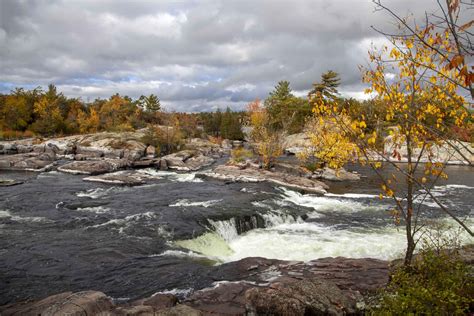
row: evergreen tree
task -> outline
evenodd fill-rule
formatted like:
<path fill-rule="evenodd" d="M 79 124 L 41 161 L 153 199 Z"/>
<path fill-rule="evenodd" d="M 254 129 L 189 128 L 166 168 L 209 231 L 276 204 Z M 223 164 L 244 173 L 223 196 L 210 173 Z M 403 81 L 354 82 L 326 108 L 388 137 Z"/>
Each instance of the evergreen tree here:
<path fill-rule="evenodd" d="M 310 98 L 315 95 L 321 95 L 325 98 L 330 99 L 335 99 L 338 94 L 338 88 L 340 84 L 340 79 L 339 74 L 331 70 L 321 75 L 321 82 L 317 82 L 313 83 L 313 88 L 308 95 Z"/>
<path fill-rule="evenodd" d="M 145 110 L 149 112 L 155 113 L 160 111 L 161 110 L 161 106 L 159 98 L 156 95 L 152 94 L 151 95 L 147 97 L 146 96 L 144 100 Z"/>

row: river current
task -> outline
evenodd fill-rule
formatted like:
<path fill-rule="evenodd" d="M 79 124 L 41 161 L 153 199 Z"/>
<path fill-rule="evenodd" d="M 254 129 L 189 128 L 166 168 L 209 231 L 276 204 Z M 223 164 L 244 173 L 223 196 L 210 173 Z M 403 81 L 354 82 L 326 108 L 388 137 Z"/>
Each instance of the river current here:
<path fill-rule="evenodd" d="M 389 210 L 394 207 L 389 199 L 379 199 L 378 181 L 368 170 L 357 168 L 364 178 L 357 182 L 329 183 L 331 192 L 323 196 L 306 194 L 266 183 L 228 183 L 212 180 L 201 180 L 191 173 L 183 174 L 145 169 L 139 171 L 153 176 L 153 181 L 145 185 L 130 187 L 84 182 L 83 177 L 59 173 L 55 171 L 37 174 L 26 172 L 1 172 L 0 177 L 25 181 L 21 185 L 0 188 L 0 305 L 27 299 L 38 299 L 59 292 L 90 289 L 102 291 L 119 301 L 140 298 L 159 292 L 172 293 L 184 296 L 208 283 L 202 277 L 210 267 L 252 256 L 289 260 L 309 260 L 328 256 L 365 257 L 393 259 L 402 255 L 405 244 L 403 227 L 395 225 Z M 449 180 L 438 183 L 433 192 L 473 228 L 474 172 L 470 167 L 450 166 L 447 171 L 450 176 Z M 420 209 L 424 217 L 437 222 L 452 223 L 430 199 L 420 199 Z M 473 243 L 465 234 L 460 234 L 463 241 Z"/>

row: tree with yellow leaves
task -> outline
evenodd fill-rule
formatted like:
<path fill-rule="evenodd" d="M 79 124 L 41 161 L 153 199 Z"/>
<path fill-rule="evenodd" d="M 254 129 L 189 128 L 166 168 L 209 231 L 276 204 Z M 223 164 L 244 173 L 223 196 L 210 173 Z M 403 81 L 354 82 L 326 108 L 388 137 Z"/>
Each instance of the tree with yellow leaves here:
<path fill-rule="evenodd" d="M 247 110 L 249 119 L 249 126 L 251 129 L 250 137 L 255 146 L 255 148 L 260 157 L 263 168 L 270 169 L 273 165 L 276 158 L 282 154 L 281 137 L 281 132 L 277 131 L 272 128 L 268 112 L 266 108 L 261 106 L 260 100 L 256 99 L 247 106 Z"/>
<path fill-rule="evenodd" d="M 460 78 L 464 78 L 463 67 L 458 67 L 451 62 L 447 65 L 446 58 L 417 38 L 421 37 L 430 43 L 430 31 L 417 29 L 417 35 L 409 36 L 390 36 L 390 47 L 384 46 L 378 51 L 374 48 L 368 55 L 374 67 L 363 68 L 363 81 L 370 85 L 366 92 L 375 94 L 375 101 L 385 104 L 385 120 L 390 122 L 393 126 L 389 131 L 390 137 L 386 138 L 375 130 L 368 130 L 364 115 L 359 120 L 347 121 L 347 109 L 339 107 L 332 100 L 316 95 L 312 100 L 315 115 L 319 118 L 333 123 L 356 145 L 360 161 L 367 163 L 374 169 L 381 179 L 384 196 L 395 201 L 395 208 L 392 213 L 397 223 L 403 222 L 406 231 L 407 245 L 405 256 L 405 264 L 410 265 L 423 224 L 419 216 L 423 205 L 416 201 L 429 198 L 458 223 L 473 237 L 473 231 L 455 214 L 463 214 L 462 210 L 454 211 L 445 205 L 430 191 L 439 178 L 446 178 L 445 168 L 446 162 L 436 155 L 435 149 L 444 146 L 451 146 L 461 155 L 463 144 L 452 139 L 452 130 L 454 126 L 467 128 L 472 125 L 472 114 L 468 112 L 469 102 L 459 93 L 460 85 Z M 399 173 L 386 176 L 378 169 L 382 167 L 381 161 L 394 167 Z M 376 144 L 391 141 L 392 147 L 391 152 L 385 152 Z M 396 164 L 402 157 L 401 147 L 406 151 L 406 164 Z M 447 49 L 450 33 L 445 31 L 442 44 Z M 340 165 L 339 156 L 335 155 L 335 165 Z M 471 162 L 467 156 L 466 161 Z"/>

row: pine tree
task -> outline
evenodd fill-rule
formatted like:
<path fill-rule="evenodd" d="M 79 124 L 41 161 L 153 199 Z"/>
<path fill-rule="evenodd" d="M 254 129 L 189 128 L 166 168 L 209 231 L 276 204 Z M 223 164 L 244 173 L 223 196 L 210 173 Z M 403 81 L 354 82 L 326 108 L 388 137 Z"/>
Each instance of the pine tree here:
<path fill-rule="evenodd" d="M 313 83 L 313 88 L 308 95 L 310 98 L 315 95 L 321 95 L 325 98 L 331 99 L 335 99 L 339 93 L 337 89 L 340 85 L 340 81 L 339 74 L 331 70 L 321 75 L 321 82 L 317 82 Z"/>

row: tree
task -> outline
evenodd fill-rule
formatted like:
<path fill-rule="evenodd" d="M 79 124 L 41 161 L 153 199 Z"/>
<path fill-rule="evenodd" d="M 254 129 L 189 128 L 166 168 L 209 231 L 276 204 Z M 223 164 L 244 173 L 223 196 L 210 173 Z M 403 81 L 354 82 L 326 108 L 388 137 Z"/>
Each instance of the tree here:
<path fill-rule="evenodd" d="M 100 119 L 99 115 L 95 109 L 94 108 L 90 108 L 90 114 L 88 115 L 84 111 L 80 110 L 78 112 L 78 119 L 77 117 L 79 127 L 79 131 L 82 133 L 93 133 L 98 131 L 100 127 Z"/>
<path fill-rule="evenodd" d="M 398 24 L 399 34 L 390 34 L 374 28 L 378 32 L 390 38 L 401 37 L 408 38 L 418 46 L 429 52 L 430 58 L 426 60 L 412 59 L 419 67 L 451 81 L 459 89 L 469 94 L 471 98 L 471 105 L 474 98 L 474 89 L 472 85 L 474 81 L 474 74 L 472 65 L 469 70 L 469 60 L 474 54 L 474 47 L 471 40 L 474 21 L 471 14 L 474 7 L 474 2 L 455 0 L 435 1 L 439 9 L 434 13 L 427 13 L 422 24 L 411 23 L 411 20 L 399 15 L 388 7 L 383 4 L 381 0 L 373 0 L 377 9 L 388 13 Z M 457 76 L 444 76 L 447 71 L 454 71 Z"/>
<path fill-rule="evenodd" d="M 313 96 L 321 96 L 324 98 L 335 99 L 338 94 L 338 90 L 337 89 L 340 84 L 339 74 L 331 70 L 330 70 L 322 74 L 321 78 L 321 82 L 313 83 L 313 88 L 308 94 L 310 98 Z"/>
<path fill-rule="evenodd" d="M 405 255 L 405 264 L 410 265 L 423 224 L 420 214 L 423 203 L 416 204 L 416 198 L 424 199 L 429 197 L 447 214 L 457 222 L 472 236 L 472 231 L 457 217 L 455 212 L 447 207 L 430 191 L 439 178 L 448 177 L 444 171 L 446 161 L 436 161 L 435 149 L 444 144 L 454 144 L 453 140 L 448 138 L 450 129 L 454 126 L 469 126 L 471 115 L 467 110 L 465 98 L 457 93 L 458 88 L 454 79 L 459 77 L 459 70 L 455 68 L 446 68 L 444 61 L 440 59 L 437 52 L 409 36 L 392 36 L 391 40 L 392 50 L 384 46 L 381 51 L 370 51 L 369 58 L 375 64 L 373 68 L 363 69 L 363 80 L 370 85 L 366 92 L 376 94 L 375 101 L 386 103 L 386 120 L 394 124 L 389 138 L 382 139 L 376 130 L 369 131 L 364 114 L 359 119 L 348 122 L 346 110 L 329 98 L 325 98 L 323 90 L 318 90 L 312 98 L 313 110 L 318 117 L 333 122 L 357 145 L 360 160 L 369 164 L 381 178 L 384 195 L 394 201 L 395 209 L 391 212 L 397 222 L 404 222 L 407 241 L 407 247 Z M 386 176 L 378 170 L 383 166 L 379 161 L 375 161 L 374 157 L 379 157 L 399 171 L 402 176 L 394 174 Z M 390 152 L 385 152 L 375 145 L 379 142 L 383 143 L 390 141 L 394 146 Z M 406 150 L 407 163 L 401 166 L 393 162 L 393 158 L 401 160 L 401 147 Z M 391 80 L 387 80 L 387 72 L 398 74 Z M 426 65 L 429 61 L 432 71 L 426 71 Z M 404 182 L 406 186 L 397 186 L 398 182 Z"/>
<path fill-rule="evenodd" d="M 303 128 L 305 119 L 311 114 L 311 108 L 306 100 L 293 95 L 288 81 L 280 81 L 270 93 L 264 104 L 269 117 L 269 124 L 276 130 L 284 131 L 291 134 L 301 132 Z"/>
<path fill-rule="evenodd" d="M 48 90 L 44 94 L 38 101 L 34 103 L 34 112 L 36 119 L 32 125 L 32 129 L 36 132 L 40 134 L 47 135 L 52 135 L 64 131 L 64 121 L 60 107 L 60 103 L 65 100 L 63 94 L 58 94 L 56 88 L 53 84 L 48 85 Z"/>
<path fill-rule="evenodd" d="M 33 113 L 29 111 L 26 100 L 23 96 L 11 95 L 7 95 L 4 101 L 4 105 L 1 111 L 0 116 L 4 126 L 8 129 L 22 131 L 26 129 Z"/>
<path fill-rule="evenodd" d="M 220 133 L 223 138 L 235 140 L 239 139 L 243 139 L 243 134 L 241 130 L 241 124 L 238 117 L 237 117 L 236 113 L 232 112 L 228 106 L 222 117 L 220 128 Z"/>
<path fill-rule="evenodd" d="M 259 154 L 262 164 L 265 169 L 271 169 L 276 158 L 282 154 L 281 137 L 281 132 L 274 130 L 271 125 L 269 120 L 269 116 L 266 108 L 262 107 L 258 98 L 254 101 L 248 104 L 248 108 L 249 124 L 251 128 L 250 138 L 254 144 L 258 154 Z"/>

